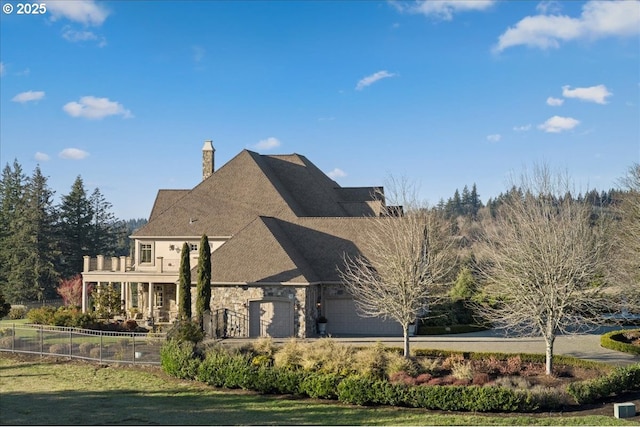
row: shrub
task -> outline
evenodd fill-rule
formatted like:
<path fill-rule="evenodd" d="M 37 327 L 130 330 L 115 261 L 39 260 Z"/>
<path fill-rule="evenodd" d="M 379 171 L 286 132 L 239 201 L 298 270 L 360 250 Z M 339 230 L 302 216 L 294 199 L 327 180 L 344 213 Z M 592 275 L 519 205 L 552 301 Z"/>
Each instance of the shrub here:
<path fill-rule="evenodd" d="M 327 374 L 311 374 L 306 376 L 302 381 L 300 385 L 300 392 L 303 393 L 312 398 L 329 399 L 335 399 L 339 396 L 337 391 L 339 383 L 343 380 L 343 376 L 333 373 Z"/>
<path fill-rule="evenodd" d="M 490 382 L 491 381 L 490 376 L 486 373 L 475 373 L 472 379 L 472 383 L 473 385 L 482 386 Z"/>
<path fill-rule="evenodd" d="M 18 320 L 26 318 L 27 310 L 26 306 L 22 305 L 12 305 L 9 311 L 9 319 L 12 320 Z"/>
<path fill-rule="evenodd" d="M 613 331 L 602 335 L 600 339 L 600 343 L 602 347 L 618 351 L 634 354 L 640 354 L 640 345 L 635 345 L 624 342 L 622 342 L 626 339 L 628 339 L 626 335 L 635 332 L 640 332 L 640 330 L 635 331 Z"/>
<path fill-rule="evenodd" d="M 93 358 L 94 359 L 100 359 L 101 357 L 101 348 L 99 347 L 94 347 L 89 350 L 89 357 Z"/>
<path fill-rule="evenodd" d="M 3 336 L 1 337 L 0 338 L 0 348 L 7 349 L 11 349 L 13 345 L 13 340 L 14 340 L 13 336 Z"/>
<path fill-rule="evenodd" d="M 54 344 L 49 347 L 49 353 L 54 354 L 68 355 L 69 353 L 69 344 L 63 344 L 57 343 L 59 344 Z"/>
<path fill-rule="evenodd" d="M 571 383 L 567 388 L 567 392 L 575 399 L 578 404 L 588 403 L 592 403 L 609 396 L 613 394 L 619 394 L 628 391 L 640 390 L 640 363 L 629 366 L 618 368 L 608 375 L 592 380 Z"/>
<path fill-rule="evenodd" d="M 473 378 L 473 372 L 471 364 L 466 361 L 461 362 L 453 362 L 451 366 L 451 372 L 452 376 L 458 380 L 469 381 L 470 383 Z"/>
<path fill-rule="evenodd" d="M 161 365 L 165 372 L 173 376 L 184 379 L 194 379 L 196 377 L 201 359 L 197 356 L 195 344 L 189 341 L 180 341 L 173 339 L 167 341 L 162 345 L 160 353 Z"/>
<path fill-rule="evenodd" d="M 323 373 L 333 373 L 345 376 L 353 372 L 355 363 L 354 355 L 356 350 L 351 346 L 341 344 L 330 338 L 322 338 L 308 344 L 301 346 L 301 358 L 300 363 L 303 369 L 310 371 L 317 371 Z"/>
<path fill-rule="evenodd" d="M 274 354 L 274 366 L 287 369 L 298 369 L 302 367 L 303 353 L 301 344 L 294 338 L 284 344 L 281 349 Z"/>
<path fill-rule="evenodd" d="M 95 344 L 94 344 L 90 342 L 83 342 L 79 344 L 79 351 L 81 355 L 89 355 L 91 350 L 94 348 Z"/>
<path fill-rule="evenodd" d="M 387 363 L 386 372 L 387 378 L 398 372 L 404 372 L 410 376 L 414 376 L 418 375 L 419 371 L 419 366 L 413 359 L 404 357 L 404 356 L 398 353 L 388 353 L 387 356 Z"/>
<path fill-rule="evenodd" d="M 176 321 L 167 333 L 167 340 L 175 340 L 179 342 L 190 342 L 193 344 L 198 344 L 203 340 L 205 335 L 197 322 L 186 320 L 181 321 Z"/>
<path fill-rule="evenodd" d="M 48 325 L 52 325 L 56 309 L 51 306 L 45 306 L 41 307 L 32 309 L 27 312 L 27 318 L 29 322 L 35 324 Z"/>
<path fill-rule="evenodd" d="M 389 354 L 385 349 L 383 344 L 378 342 L 375 346 L 370 346 L 358 352 L 355 357 L 356 361 L 356 367 L 359 374 L 370 377 L 382 379 L 386 377 L 386 371 Z"/>

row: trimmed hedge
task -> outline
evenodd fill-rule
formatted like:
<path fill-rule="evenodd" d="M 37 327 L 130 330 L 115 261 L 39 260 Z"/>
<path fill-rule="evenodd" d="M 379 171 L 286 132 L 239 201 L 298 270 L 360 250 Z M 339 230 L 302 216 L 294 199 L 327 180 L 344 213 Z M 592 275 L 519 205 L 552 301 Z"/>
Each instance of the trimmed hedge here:
<path fill-rule="evenodd" d="M 602 335 L 600 339 L 600 345 L 605 348 L 617 351 L 640 355 L 640 346 L 629 344 L 621 341 L 621 339 L 625 333 L 630 332 L 640 332 L 640 328 L 635 330 L 623 330 L 613 331 Z"/>
<path fill-rule="evenodd" d="M 403 406 L 436 410 L 460 411 L 499 412 L 529 412 L 539 409 L 539 405 L 531 393 L 524 391 L 517 391 L 500 387 L 456 386 L 409 386 L 402 384 L 392 384 L 387 381 L 375 379 L 368 377 L 354 375 L 346 378 L 338 384 L 338 400 L 344 403 L 360 405 L 384 405 Z"/>
<path fill-rule="evenodd" d="M 640 390 L 640 363 L 626 367 L 618 368 L 609 375 L 595 379 L 576 383 L 571 383 L 567 388 L 568 393 L 580 404 L 587 403 L 593 403 L 603 398 L 628 391 L 633 391 Z"/>

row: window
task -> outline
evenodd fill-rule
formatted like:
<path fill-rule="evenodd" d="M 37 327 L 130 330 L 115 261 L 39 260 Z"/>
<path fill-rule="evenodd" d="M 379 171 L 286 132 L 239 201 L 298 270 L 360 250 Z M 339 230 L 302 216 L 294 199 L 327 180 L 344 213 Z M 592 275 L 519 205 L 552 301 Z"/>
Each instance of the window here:
<path fill-rule="evenodd" d="M 198 251 L 198 244 L 196 243 L 191 243 L 190 246 L 190 250 L 193 251 Z"/>
<path fill-rule="evenodd" d="M 152 257 L 152 245 L 150 244 L 141 244 L 140 247 L 140 263 L 151 263 Z"/>
<path fill-rule="evenodd" d="M 155 285 L 154 290 L 155 290 L 154 297 L 155 307 L 163 307 L 163 286 L 161 285 Z"/>

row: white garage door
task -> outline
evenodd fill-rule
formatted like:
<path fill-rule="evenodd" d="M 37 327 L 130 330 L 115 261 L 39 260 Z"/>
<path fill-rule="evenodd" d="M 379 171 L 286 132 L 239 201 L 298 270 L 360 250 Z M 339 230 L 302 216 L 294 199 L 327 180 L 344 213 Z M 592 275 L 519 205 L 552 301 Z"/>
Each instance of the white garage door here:
<path fill-rule="evenodd" d="M 324 305 L 325 314 L 328 319 L 327 328 L 327 333 L 334 336 L 347 335 L 389 336 L 402 336 L 402 328 L 398 323 L 390 320 L 384 321 L 378 318 L 369 318 L 359 316 L 356 310 L 354 301 L 351 299 L 327 298 Z"/>
<path fill-rule="evenodd" d="M 264 337 L 268 336 L 276 338 L 289 337 L 294 336 L 293 308 L 293 304 L 289 301 L 251 301 L 249 315 L 249 333 L 250 337 Z"/>

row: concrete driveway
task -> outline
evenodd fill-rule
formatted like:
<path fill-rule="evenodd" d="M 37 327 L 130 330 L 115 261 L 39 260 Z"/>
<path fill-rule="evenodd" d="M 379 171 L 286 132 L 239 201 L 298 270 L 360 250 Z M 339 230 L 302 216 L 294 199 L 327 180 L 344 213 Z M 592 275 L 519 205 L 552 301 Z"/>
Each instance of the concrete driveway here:
<path fill-rule="evenodd" d="M 410 349 L 435 349 L 477 352 L 524 353 L 545 354 L 545 341 L 540 337 L 523 337 L 517 338 L 507 337 L 501 332 L 493 330 L 461 334 L 430 336 L 411 336 L 410 343 Z M 609 331 L 624 329 L 620 327 L 605 327 L 587 334 L 557 336 L 555 341 L 554 354 L 571 356 L 583 359 L 608 363 L 618 366 L 623 366 L 640 362 L 640 356 L 630 354 L 607 349 L 600 346 L 600 335 Z M 360 346 L 372 345 L 380 342 L 386 346 L 403 347 L 403 337 L 353 336 L 335 336 L 331 338 L 339 342 Z M 223 341 L 225 345 L 234 343 L 239 344 L 251 340 L 245 339 L 232 339 Z M 288 341 L 288 337 L 273 340 L 280 343 Z M 311 341 L 317 338 L 308 338 L 301 341 Z"/>
<path fill-rule="evenodd" d="M 540 337 L 522 337 L 518 338 L 506 337 L 501 333 L 493 330 L 461 334 L 430 336 L 412 336 L 410 342 L 411 349 L 437 349 L 479 352 L 522 353 L 532 353 L 545 354 L 545 341 Z M 565 355 L 622 366 L 640 362 L 640 356 L 630 354 L 607 349 L 600 346 L 600 337 L 602 332 L 598 333 L 558 336 L 554 344 L 554 355 Z M 380 342 L 388 346 L 403 347 L 403 337 L 340 337 L 335 340 L 356 345 L 369 345 L 373 343 Z"/>

